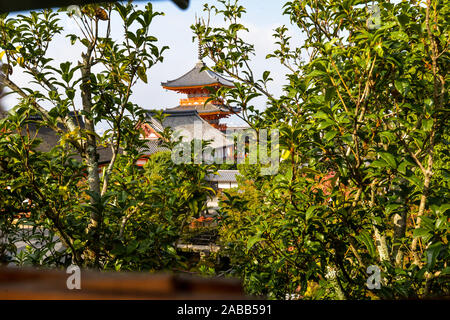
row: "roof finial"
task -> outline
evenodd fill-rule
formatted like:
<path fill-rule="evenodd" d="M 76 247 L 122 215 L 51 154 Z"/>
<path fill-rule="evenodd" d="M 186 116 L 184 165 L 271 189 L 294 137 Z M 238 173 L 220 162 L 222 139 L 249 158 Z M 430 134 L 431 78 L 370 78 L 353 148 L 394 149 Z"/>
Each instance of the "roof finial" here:
<path fill-rule="evenodd" d="M 203 53 L 201 41 L 201 35 L 199 34 L 197 34 L 198 46 L 198 61 L 199 63 L 203 63 L 203 58 L 202 60 Z M 200 23 L 200 19 L 195 14 L 195 20 L 196 24 L 198 24 Z"/>
<path fill-rule="evenodd" d="M 200 35 L 198 38 L 198 59 L 201 63 L 202 61 L 202 54 L 203 56 L 201 41 Z"/>

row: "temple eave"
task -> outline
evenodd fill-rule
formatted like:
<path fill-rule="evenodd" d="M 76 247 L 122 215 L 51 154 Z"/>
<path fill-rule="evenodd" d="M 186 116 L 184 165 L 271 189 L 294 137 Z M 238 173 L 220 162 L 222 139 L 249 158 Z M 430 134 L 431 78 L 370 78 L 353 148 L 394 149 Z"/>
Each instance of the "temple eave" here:
<path fill-rule="evenodd" d="M 207 87 L 227 87 L 231 88 L 231 86 L 227 86 L 217 82 L 218 83 L 205 84 L 199 85 L 179 86 L 172 86 L 164 84 L 162 84 L 162 87 L 167 90 L 176 91 L 180 93 L 187 93 L 193 90 L 209 88 Z"/>

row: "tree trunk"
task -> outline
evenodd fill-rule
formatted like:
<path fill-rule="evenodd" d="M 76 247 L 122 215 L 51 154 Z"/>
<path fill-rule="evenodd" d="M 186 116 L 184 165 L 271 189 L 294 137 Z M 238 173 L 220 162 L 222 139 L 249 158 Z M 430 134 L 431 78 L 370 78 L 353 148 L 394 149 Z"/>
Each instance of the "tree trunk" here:
<path fill-rule="evenodd" d="M 385 235 L 380 233 L 378 229 L 378 223 L 373 219 L 372 224 L 374 232 L 375 242 L 379 256 L 381 262 L 385 261 L 389 261 L 389 253 L 386 241 L 386 237 Z M 371 209 L 372 208 L 373 208 L 375 204 L 376 182 L 374 182 L 371 186 L 371 197 L 369 205 Z M 371 214 L 373 218 L 375 216 L 374 215 L 372 211 Z"/>
<path fill-rule="evenodd" d="M 337 275 L 338 275 L 338 271 L 337 267 L 333 264 L 327 266 L 327 271 L 326 278 L 331 284 L 339 300 L 346 300 L 347 298 L 342 288 Z"/>
<path fill-rule="evenodd" d="M 427 169 L 425 173 L 424 184 L 423 190 L 421 198 L 418 212 L 417 216 L 416 229 L 421 228 L 421 217 L 424 215 L 431 180 L 433 161 L 433 152 L 430 153 L 428 160 Z M 417 246 L 418 246 L 419 237 L 413 239 L 411 246 L 411 250 L 413 255 L 413 263 L 419 266 L 421 265 L 421 253 L 419 254 Z"/>
<path fill-rule="evenodd" d="M 94 123 L 90 117 L 92 114 L 92 106 L 90 82 L 91 72 L 91 62 L 90 53 L 83 55 L 83 62 L 80 70 L 82 74 L 81 94 L 83 107 L 83 111 L 86 113 L 85 118 L 85 128 L 87 132 L 87 144 L 85 157 L 87 165 L 89 190 L 91 193 L 90 202 L 93 207 L 99 208 L 98 203 L 101 196 L 100 189 L 100 184 L 98 158 Z M 91 210 L 90 222 L 87 228 L 87 232 L 91 237 L 89 240 L 92 246 L 95 265 L 98 265 L 99 257 L 99 239 L 100 241 L 99 229 L 101 228 L 102 214 L 99 210 Z"/>
<path fill-rule="evenodd" d="M 394 229 L 393 252 L 393 258 L 396 266 L 401 268 L 403 265 L 403 261 L 404 253 L 400 243 L 399 244 L 400 239 L 404 237 L 405 236 L 406 226 L 406 219 L 407 213 L 406 215 L 406 210 L 400 214 L 395 214 L 393 218 Z"/>

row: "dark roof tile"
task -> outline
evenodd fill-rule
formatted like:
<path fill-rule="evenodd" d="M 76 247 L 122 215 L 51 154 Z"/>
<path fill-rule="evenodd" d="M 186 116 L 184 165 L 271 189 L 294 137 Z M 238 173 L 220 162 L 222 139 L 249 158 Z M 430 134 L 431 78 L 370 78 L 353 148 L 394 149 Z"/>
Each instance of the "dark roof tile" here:
<path fill-rule="evenodd" d="M 31 136 L 35 136 L 42 141 L 37 148 L 38 151 L 45 152 L 49 151 L 60 143 L 60 136 L 52 129 L 48 127 L 40 125 L 40 121 L 42 121 L 42 117 L 38 115 L 33 115 L 29 117 L 30 122 L 27 124 L 27 128 L 23 128 L 22 135 L 27 134 L 27 130 Z M 107 163 L 111 160 L 112 156 L 112 152 L 110 146 L 105 147 L 103 146 L 97 146 L 97 152 L 99 155 L 99 164 Z M 85 126 L 84 122 L 81 116 L 78 116 L 78 122 L 83 129 Z M 7 117 L 9 113 L 3 110 L 0 114 L 0 119 Z M 75 154 L 73 158 L 81 161 L 81 156 L 74 151 Z M 76 120 L 75 114 L 72 111 L 69 115 Z M 59 127 L 63 128 L 62 124 L 58 124 Z"/>
<path fill-rule="evenodd" d="M 206 180 L 212 182 L 237 182 L 236 176 L 240 175 L 238 170 L 219 170 L 218 169 L 217 174 L 209 174 L 206 176 Z"/>
<path fill-rule="evenodd" d="M 185 74 L 177 79 L 161 83 L 163 87 L 172 88 L 178 88 L 194 86 L 205 86 L 212 85 L 218 83 L 222 85 L 231 87 L 234 86 L 233 82 L 218 74 L 210 70 L 201 70 L 206 65 L 200 61 L 195 66 L 195 67 Z"/>
<path fill-rule="evenodd" d="M 173 135 L 175 138 L 183 136 L 183 141 L 190 141 L 194 138 L 205 140 L 210 140 L 209 146 L 215 149 L 234 145 L 234 141 L 229 139 L 226 135 L 212 126 L 207 122 L 201 118 L 196 110 L 167 110 L 163 112 L 168 116 L 164 118 L 162 125 L 164 128 L 169 127 L 173 130 Z M 152 117 L 153 113 L 152 111 L 147 111 L 148 117 L 154 121 Z M 195 134 L 194 130 L 199 130 Z"/>

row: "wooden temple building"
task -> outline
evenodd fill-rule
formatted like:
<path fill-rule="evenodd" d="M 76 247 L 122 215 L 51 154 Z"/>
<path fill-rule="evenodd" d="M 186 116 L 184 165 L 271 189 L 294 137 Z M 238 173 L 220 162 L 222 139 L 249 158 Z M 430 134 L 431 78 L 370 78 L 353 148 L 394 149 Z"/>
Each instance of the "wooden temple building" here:
<path fill-rule="evenodd" d="M 138 161 L 138 165 L 145 163 L 148 156 L 159 151 L 167 150 L 161 146 L 159 133 L 167 127 L 170 127 L 173 131 L 174 138 L 183 137 L 183 141 L 189 141 L 193 139 L 197 139 L 209 141 L 209 146 L 215 151 L 215 155 L 225 160 L 229 157 L 234 157 L 234 142 L 232 137 L 227 135 L 227 125 L 219 121 L 240 112 L 240 108 L 226 106 L 223 101 L 217 100 L 208 101 L 211 96 L 211 92 L 222 87 L 226 87 L 230 88 L 234 86 L 233 82 L 229 80 L 217 73 L 207 69 L 205 64 L 201 59 L 201 48 L 199 48 L 199 60 L 191 70 L 176 79 L 160 83 L 164 89 L 173 91 L 187 95 L 181 99 L 178 106 L 170 108 L 164 109 L 165 118 L 161 123 L 152 116 L 154 111 L 148 109 L 147 116 L 147 122 L 140 125 L 144 132 L 142 139 L 147 140 L 147 151 L 144 157 Z"/>
<path fill-rule="evenodd" d="M 187 95 L 187 98 L 180 99 L 180 105 L 166 110 L 169 112 L 176 111 L 197 111 L 200 117 L 206 121 L 212 126 L 220 131 L 225 132 L 227 128 L 226 124 L 221 124 L 220 121 L 222 118 L 226 118 L 241 111 L 239 108 L 233 108 L 224 105 L 223 101 L 216 100 L 207 102 L 211 95 L 211 89 L 218 89 L 221 87 L 234 87 L 233 83 L 229 80 L 218 74 L 212 71 L 207 69 L 203 61 L 200 58 L 193 69 L 176 79 L 162 83 L 162 87 L 166 89 Z"/>

